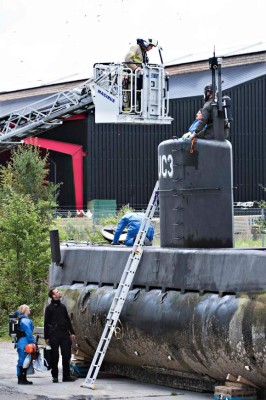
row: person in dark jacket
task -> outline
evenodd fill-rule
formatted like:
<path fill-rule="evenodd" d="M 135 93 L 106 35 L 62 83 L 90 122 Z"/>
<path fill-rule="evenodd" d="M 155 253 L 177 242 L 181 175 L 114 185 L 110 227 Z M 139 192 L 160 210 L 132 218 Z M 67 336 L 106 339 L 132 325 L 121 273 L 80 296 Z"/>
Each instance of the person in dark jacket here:
<path fill-rule="evenodd" d="M 204 91 L 204 105 L 201 111 L 201 115 L 197 122 L 194 120 L 195 124 L 189 128 L 189 132 L 184 134 L 182 137 L 183 140 L 190 140 L 194 138 L 194 137 L 204 139 L 214 139 L 213 122 L 213 118 L 212 101 L 213 101 L 212 84 L 205 86 Z"/>
<path fill-rule="evenodd" d="M 212 85 L 210 84 L 204 87 L 204 105 L 202 109 L 202 115 L 196 126 L 195 132 L 195 136 L 199 138 L 208 139 L 214 139 L 213 122 L 212 102 L 213 100 Z M 206 127 L 204 126 L 207 125 Z"/>
<path fill-rule="evenodd" d="M 62 358 L 63 378 L 63 382 L 71 382 L 75 380 L 74 378 L 70 376 L 70 365 L 72 341 L 75 340 L 75 333 L 65 305 L 60 302 L 61 294 L 57 288 L 50 288 L 48 295 L 51 299 L 51 303 L 45 308 L 44 327 L 44 337 L 46 344 L 51 346 L 51 370 L 52 378 L 54 383 L 58 382 L 59 347 L 60 347 Z"/>
<path fill-rule="evenodd" d="M 32 384 L 32 382 L 27 380 L 27 368 L 23 368 L 23 364 L 27 354 L 25 350 L 26 345 L 35 343 L 35 339 L 33 335 L 34 325 L 32 321 L 29 317 L 30 313 L 30 308 L 27 304 L 22 304 L 18 309 L 16 313 L 19 320 L 19 326 L 17 334 L 17 340 L 15 344 L 16 350 L 17 348 L 18 357 L 17 370 L 18 384 L 22 384 L 24 385 L 28 384 Z"/>
<path fill-rule="evenodd" d="M 139 212 L 127 212 L 121 219 L 118 223 L 117 228 L 115 232 L 113 242 L 110 244 L 114 245 L 118 245 L 120 236 L 126 226 L 127 228 L 127 234 L 126 239 L 123 243 L 127 246 L 133 246 L 136 237 L 140 228 L 143 219 L 146 214 Z M 147 232 L 145 240 L 144 245 L 151 245 L 154 235 L 154 229 L 152 225 L 150 225 Z"/>

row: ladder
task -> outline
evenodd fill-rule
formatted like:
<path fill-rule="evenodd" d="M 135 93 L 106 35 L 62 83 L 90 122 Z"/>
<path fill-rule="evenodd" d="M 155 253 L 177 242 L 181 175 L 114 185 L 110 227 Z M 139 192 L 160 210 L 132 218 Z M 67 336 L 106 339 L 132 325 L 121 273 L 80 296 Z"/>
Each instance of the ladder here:
<path fill-rule="evenodd" d="M 75 88 L 60 92 L 33 103 L 27 105 L 6 115 L 0 116 L 0 153 L 22 142 L 25 137 L 38 135 L 61 124 L 66 120 L 71 117 L 95 108 L 95 123 L 104 123 L 155 124 L 170 124 L 174 118 L 168 117 L 169 107 L 169 91 L 168 78 L 163 66 L 147 65 L 142 65 L 140 72 L 143 82 L 143 88 L 139 91 L 142 99 L 142 105 L 140 111 L 132 110 L 126 112 L 123 108 L 123 101 L 126 91 L 123 87 L 125 75 L 129 76 L 131 82 L 135 82 L 140 76 L 135 74 L 122 63 L 118 64 L 94 64 L 94 76 Z M 136 85 L 132 84 L 130 91 L 131 99 L 137 98 L 137 92 Z"/>
<path fill-rule="evenodd" d="M 47 97 L 39 101 L 30 104 L 20 109 L 14 111 L 7 115 L 1 116 L 0 121 L 0 152 L 7 150 L 22 142 L 25 137 L 40 135 L 43 132 L 62 124 L 65 120 L 75 115 L 85 112 L 90 108 L 94 108 L 91 93 L 91 84 L 94 83 L 94 79 L 90 78 L 81 85 L 69 90 L 64 91 Z"/>
<path fill-rule="evenodd" d="M 142 257 L 144 241 L 153 216 L 158 204 L 159 198 L 159 182 L 157 181 L 155 186 L 149 203 L 131 252 L 117 289 L 108 314 L 107 317 L 107 321 L 97 348 L 90 366 L 88 373 L 84 382 L 81 386 L 86 388 L 95 389 L 95 382 L 102 363 L 106 353 L 118 320 L 127 296 L 134 278 L 135 273 Z"/>

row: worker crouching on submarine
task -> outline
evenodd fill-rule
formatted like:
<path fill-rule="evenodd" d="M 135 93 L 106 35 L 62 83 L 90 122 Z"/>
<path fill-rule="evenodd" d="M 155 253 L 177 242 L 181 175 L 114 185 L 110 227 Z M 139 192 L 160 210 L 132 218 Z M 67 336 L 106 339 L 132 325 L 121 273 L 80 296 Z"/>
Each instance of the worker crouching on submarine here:
<path fill-rule="evenodd" d="M 127 228 L 127 234 L 126 239 L 123 243 L 127 246 L 133 246 L 135 240 L 138 233 L 145 214 L 140 212 L 127 212 L 121 219 L 118 223 L 117 228 L 115 232 L 113 242 L 110 244 L 115 245 L 119 245 L 119 240 L 120 236 L 125 228 Z M 152 245 L 152 241 L 154 236 L 154 229 L 151 224 L 148 229 L 144 243 L 144 245 Z"/>

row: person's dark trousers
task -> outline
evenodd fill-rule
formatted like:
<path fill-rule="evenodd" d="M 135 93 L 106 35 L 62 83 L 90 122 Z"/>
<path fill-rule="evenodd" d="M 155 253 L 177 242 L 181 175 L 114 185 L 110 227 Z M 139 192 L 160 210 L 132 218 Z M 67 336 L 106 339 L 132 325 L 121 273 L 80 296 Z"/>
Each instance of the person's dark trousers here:
<path fill-rule="evenodd" d="M 64 331 L 55 331 L 50 338 L 50 342 L 49 343 L 51 347 L 51 374 L 53 378 L 58 378 L 58 373 L 59 351 L 59 347 L 61 352 L 62 358 L 63 380 L 70 377 L 70 370 L 71 348 L 72 343 L 68 333 Z"/>

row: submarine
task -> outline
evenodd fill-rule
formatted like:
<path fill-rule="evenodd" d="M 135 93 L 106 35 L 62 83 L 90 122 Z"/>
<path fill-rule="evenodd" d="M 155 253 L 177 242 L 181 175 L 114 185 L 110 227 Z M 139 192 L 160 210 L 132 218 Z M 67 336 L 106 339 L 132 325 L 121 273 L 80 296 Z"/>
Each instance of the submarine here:
<path fill-rule="evenodd" d="M 220 75 L 220 65 L 215 57 L 210 62 L 213 89 L 216 87 L 216 77 L 218 72 L 218 96 L 212 103 L 214 139 L 184 140 L 174 137 L 159 144 L 158 149 L 159 210 L 160 220 L 160 246 L 145 247 L 102 365 L 101 370 L 145 382 L 196 391 L 213 391 L 215 386 L 224 383 L 227 375 L 241 376 L 254 384 L 265 394 L 266 386 L 266 249 L 234 248 L 232 156 L 232 147 L 226 136 L 230 111 L 228 99 L 222 102 Z M 63 294 L 62 301 L 67 307 L 76 335 L 75 350 L 82 354 L 88 365 L 92 361 L 106 323 L 106 319 L 128 259 L 131 249 L 125 246 L 79 244 L 75 245 L 60 245 L 58 231 L 50 231 L 52 260 L 50 271 L 50 287 L 58 287 Z"/>

